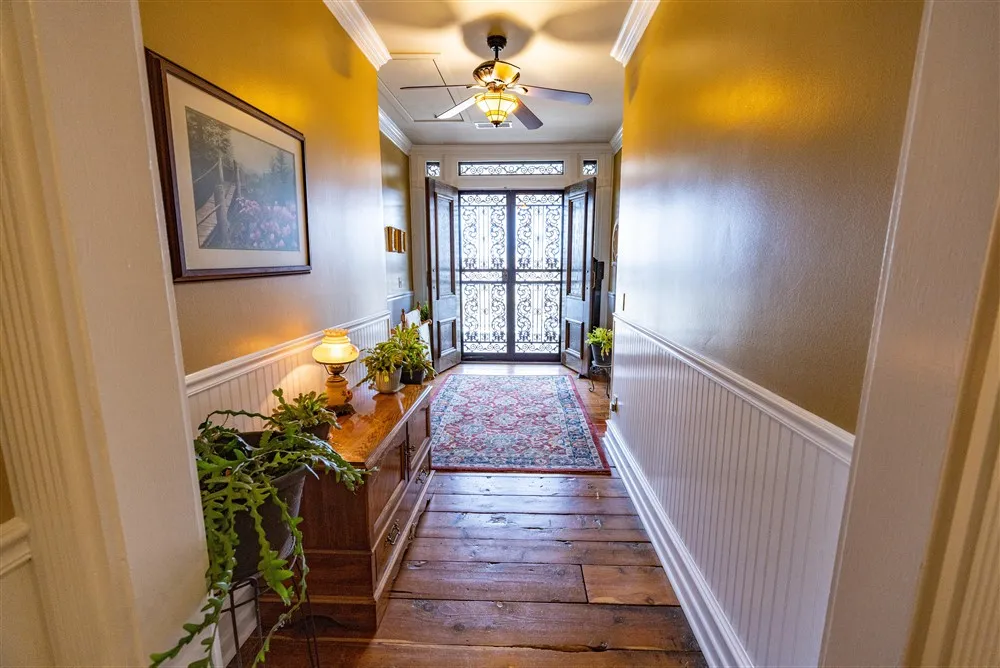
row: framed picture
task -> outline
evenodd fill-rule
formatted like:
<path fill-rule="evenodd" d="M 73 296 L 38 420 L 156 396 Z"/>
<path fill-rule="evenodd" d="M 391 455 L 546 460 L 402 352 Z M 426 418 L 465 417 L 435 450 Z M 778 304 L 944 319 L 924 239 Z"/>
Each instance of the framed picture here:
<path fill-rule="evenodd" d="M 385 226 L 386 248 L 386 252 L 397 252 L 397 238 L 395 232 L 395 228 L 390 226 Z"/>
<path fill-rule="evenodd" d="M 147 65 L 174 282 L 310 272 L 304 167 L 304 138 L 301 133 L 147 49 Z"/>

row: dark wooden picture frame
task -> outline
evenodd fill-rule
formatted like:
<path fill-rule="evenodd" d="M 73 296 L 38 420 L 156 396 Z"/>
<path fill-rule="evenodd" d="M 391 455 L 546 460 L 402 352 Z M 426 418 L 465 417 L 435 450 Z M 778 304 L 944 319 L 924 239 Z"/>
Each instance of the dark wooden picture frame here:
<path fill-rule="evenodd" d="M 175 282 L 226 279 L 306 273 L 311 272 L 305 172 L 305 142 L 303 134 L 147 48 L 146 60 L 172 270 Z M 188 123 L 184 131 L 190 143 L 183 147 L 175 145 L 175 130 L 172 119 L 182 110 L 170 108 L 169 76 L 194 88 L 193 94 L 219 101 L 236 111 L 232 116 L 245 127 L 259 128 L 266 135 L 281 140 L 277 143 L 188 106 L 182 108 Z M 190 145 L 197 142 L 192 137 L 199 138 L 198 148 L 211 145 L 218 153 L 217 162 L 198 177 L 194 177 L 195 160 L 208 155 L 194 152 Z M 242 169 L 235 156 L 239 147 L 258 170 Z M 257 189 L 270 195 L 267 199 L 242 196 Z M 235 206 L 238 221 L 231 229 L 228 219 Z M 200 220 L 197 214 L 203 209 L 209 212 Z M 232 175 L 233 182 L 227 182 L 227 169 Z M 198 208 L 198 197 L 206 201 Z M 227 165 L 223 153 L 230 158 Z"/>

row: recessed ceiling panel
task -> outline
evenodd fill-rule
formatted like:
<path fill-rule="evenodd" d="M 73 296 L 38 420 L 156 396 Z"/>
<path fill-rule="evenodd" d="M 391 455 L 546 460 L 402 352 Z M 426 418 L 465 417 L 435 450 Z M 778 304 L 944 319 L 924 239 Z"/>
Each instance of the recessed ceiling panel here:
<path fill-rule="evenodd" d="M 443 112 L 454 106 L 456 97 L 460 100 L 465 91 L 457 88 L 454 95 L 447 89 L 419 90 L 400 90 L 402 86 L 421 85 L 441 85 L 445 83 L 433 59 L 428 57 L 392 59 L 379 70 L 379 78 L 389 92 L 414 122 L 431 122 L 462 123 L 462 118 L 458 117 L 442 121 L 435 120 L 434 116 Z"/>

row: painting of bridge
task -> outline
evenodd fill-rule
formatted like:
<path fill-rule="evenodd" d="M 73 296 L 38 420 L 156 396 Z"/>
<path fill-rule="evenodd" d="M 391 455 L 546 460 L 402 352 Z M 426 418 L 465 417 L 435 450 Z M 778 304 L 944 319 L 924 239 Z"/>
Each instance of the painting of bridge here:
<path fill-rule="evenodd" d="M 199 248 L 247 251 L 298 251 L 300 243 L 297 176 L 295 156 L 290 152 L 244 132 L 188 106 L 185 110 L 198 243 Z"/>

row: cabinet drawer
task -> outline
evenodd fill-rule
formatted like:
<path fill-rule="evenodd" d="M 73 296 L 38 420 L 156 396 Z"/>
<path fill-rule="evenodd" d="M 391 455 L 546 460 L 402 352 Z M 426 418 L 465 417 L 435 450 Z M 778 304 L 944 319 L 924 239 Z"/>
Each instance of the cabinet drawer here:
<path fill-rule="evenodd" d="M 413 478 L 408 482 L 402 499 L 382 538 L 375 547 L 376 563 L 376 583 L 380 580 L 392 558 L 395 549 L 405 549 L 405 545 L 400 547 L 399 542 L 405 543 L 412 538 L 416 527 L 416 521 L 411 527 L 407 524 L 416 503 L 423 493 L 430 476 L 430 449 L 425 446 L 416 462 L 417 468 Z"/>
<path fill-rule="evenodd" d="M 420 453 L 423 447 L 430 437 L 430 404 L 429 403 L 417 409 L 407 422 L 407 451 L 410 477 L 414 477 L 421 463 Z"/>
<path fill-rule="evenodd" d="M 400 430 L 398 436 L 377 464 L 378 470 L 362 487 L 366 494 L 368 515 L 373 539 L 381 533 L 395 511 L 407 480 L 406 471 L 406 456 L 405 452 L 406 438 L 405 430 Z"/>

